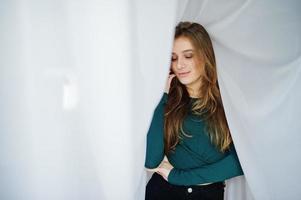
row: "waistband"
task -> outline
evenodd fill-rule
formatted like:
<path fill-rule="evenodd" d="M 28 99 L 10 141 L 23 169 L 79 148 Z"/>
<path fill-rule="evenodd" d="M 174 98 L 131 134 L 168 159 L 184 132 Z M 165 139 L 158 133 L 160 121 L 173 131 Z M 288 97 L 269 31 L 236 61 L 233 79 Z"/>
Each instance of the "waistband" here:
<path fill-rule="evenodd" d="M 161 181 L 165 182 L 170 185 L 173 185 L 174 187 L 193 188 L 197 188 L 195 189 L 200 188 L 200 189 L 202 188 L 206 189 L 208 188 L 212 188 L 219 187 L 217 188 L 224 187 L 225 187 L 225 181 L 222 181 L 211 183 L 192 185 L 185 185 L 187 186 L 181 185 L 174 185 L 166 181 L 162 176 L 157 173 L 155 173 L 152 175 L 159 179 L 161 179 Z"/>

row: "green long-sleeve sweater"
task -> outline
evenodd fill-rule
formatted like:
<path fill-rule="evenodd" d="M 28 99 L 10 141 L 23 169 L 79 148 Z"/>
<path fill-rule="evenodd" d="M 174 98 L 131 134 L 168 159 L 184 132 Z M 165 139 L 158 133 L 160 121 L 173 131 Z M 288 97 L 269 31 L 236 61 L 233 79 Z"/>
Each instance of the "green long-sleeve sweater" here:
<path fill-rule="evenodd" d="M 241 167 L 233 143 L 230 149 L 224 153 L 222 153 L 211 143 L 210 139 L 206 133 L 204 127 L 204 121 L 202 121 L 200 117 L 194 115 L 190 112 L 183 121 L 183 130 L 193 137 L 184 137 L 176 146 L 174 153 L 170 153 L 167 157 L 169 161 L 174 167 L 171 171 L 168 177 L 168 182 L 177 185 L 192 185 L 222 181 L 236 176 L 243 175 L 243 172 Z M 147 168 L 154 168 L 158 167 L 164 157 L 164 107 L 167 101 L 168 94 L 164 93 L 159 103 L 154 112 L 150 127 L 147 136 L 147 144 L 145 166 Z M 194 98 L 190 98 L 191 102 L 195 100 Z"/>

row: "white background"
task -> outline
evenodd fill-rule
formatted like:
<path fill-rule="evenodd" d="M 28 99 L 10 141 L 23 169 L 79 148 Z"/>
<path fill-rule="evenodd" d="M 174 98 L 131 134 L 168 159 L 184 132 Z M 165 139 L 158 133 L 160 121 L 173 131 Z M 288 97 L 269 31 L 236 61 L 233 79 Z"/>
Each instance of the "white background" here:
<path fill-rule="evenodd" d="M 162 95 L 169 64 L 174 28 L 178 21 L 187 20 L 203 24 L 212 37 L 217 58 L 219 81 L 227 117 L 238 155 L 246 176 L 227 181 L 226 199 L 233 200 L 247 199 L 266 200 L 298 199 L 301 194 L 300 171 L 301 158 L 300 153 L 301 137 L 299 133 L 301 128 L 300 120 L 301 52 L 301 2 L 296 0 L 281 1 L 277 0 L 234 0 L 230 1 L 214 0 L 209 1 L 191 0 L 182 1 L 168 0 L 155 1 L 139 0 L 122 0 L 98 1 L 18 0 L 10 1 L 0 0 L 0 131 L 0 199 L 64 200 L 68 199 L 143 200 L 147 177 L 144 168 L 146 134 L 154 108 Z"/>

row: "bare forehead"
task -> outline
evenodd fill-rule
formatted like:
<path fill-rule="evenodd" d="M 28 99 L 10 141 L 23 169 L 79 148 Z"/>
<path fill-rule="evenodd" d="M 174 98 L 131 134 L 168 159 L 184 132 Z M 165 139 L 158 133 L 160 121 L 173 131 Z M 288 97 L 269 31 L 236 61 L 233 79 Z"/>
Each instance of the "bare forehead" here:
<path fill-rule="evenodd" d="M 178 54 L 181 53 L 189 52 L 194 51 L 194 48 L 192 44 L 188 38 L 182 37 L 180 37 L 174 40 L 172 53 Z"/>

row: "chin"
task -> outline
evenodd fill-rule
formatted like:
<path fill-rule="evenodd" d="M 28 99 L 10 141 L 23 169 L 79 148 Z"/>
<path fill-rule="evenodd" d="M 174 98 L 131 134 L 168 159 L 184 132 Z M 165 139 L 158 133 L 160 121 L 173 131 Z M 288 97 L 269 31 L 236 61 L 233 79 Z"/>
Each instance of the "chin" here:
<path fill-rule="evenodd" d="M 185 85 L 189 85 L 192 81 L 190 80 L 184 79 L 180 79 L 178 80 L 182 83 L 181 84 Z"/>

